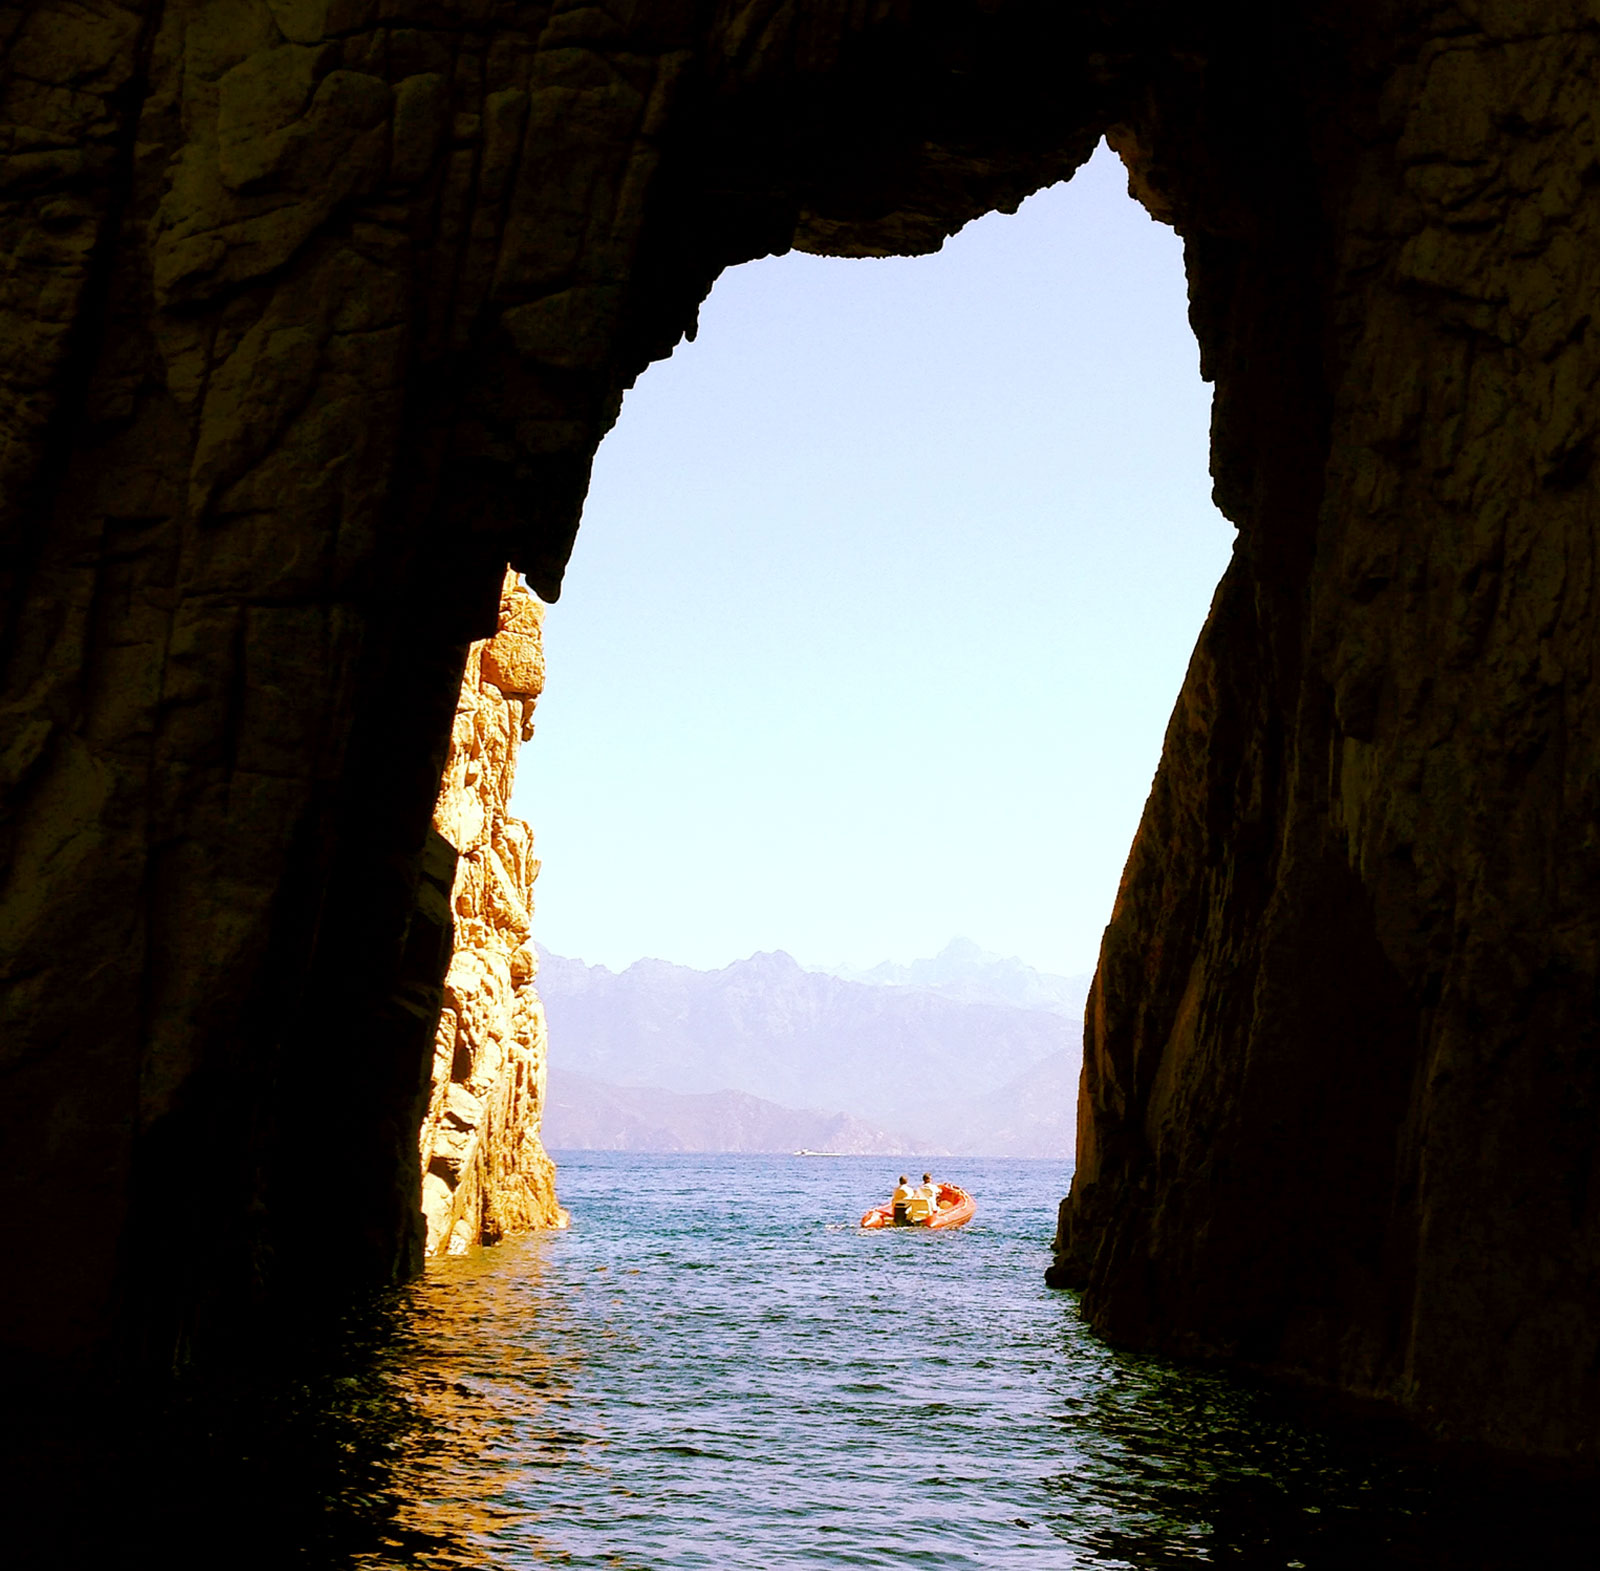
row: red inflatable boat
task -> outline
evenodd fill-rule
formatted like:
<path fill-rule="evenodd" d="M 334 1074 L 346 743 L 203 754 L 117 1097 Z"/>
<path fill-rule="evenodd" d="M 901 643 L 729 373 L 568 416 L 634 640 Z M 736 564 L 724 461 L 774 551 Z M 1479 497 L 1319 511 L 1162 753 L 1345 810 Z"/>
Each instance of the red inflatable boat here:
<path fill-rule="evenodd" d="M 937 1210 L 933 1216 L 904 1225 L 936 1229 L 960 1227 L 971 1221 L 976 1211 L 976 1202 L 968 1192 L 952 1184 L 940 1183 L 937 1194 Z M 892 1202 L 870 1210 L 861 1218 L 860 1227 L 869 1229 L 894 1227 Z"/>

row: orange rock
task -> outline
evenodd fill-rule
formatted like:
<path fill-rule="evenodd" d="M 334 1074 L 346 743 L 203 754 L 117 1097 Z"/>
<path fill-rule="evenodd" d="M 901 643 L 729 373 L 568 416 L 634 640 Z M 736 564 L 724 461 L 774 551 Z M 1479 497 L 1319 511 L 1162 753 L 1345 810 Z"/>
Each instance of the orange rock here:
<path fill-rule="evenodd" d="M 545 1085 L 546 1031 L 543 1011 L 533 985 L 538 963 L 529 935 L 537 862 L 531 855 L 533 837 L 528 825 L 508 815 L 518 742 L 531 729 L 530 714 L 543 685 L 542 606 L 508 572 L 496 637 L 471 646 L 433 824 L 460 854 L 454 883 L 455 945 L 436 1042 L 429 1110 L 421 1130 L 422 1203 L 429 1254 L 461 1253 L 474 1245 L 540 1227 L 565 1227 L 568 1218 L 555 1199 L 555 1170 L 538 1137 Z"/>
<path fill-rule="evenodd" d="M 502 631 L 484 647 L 482 655 L 483 680 L 499 688 L 503 696 L 537 698 L 543 687 L 544 671 L 542 646 L 536 626 L 533 632 Z"/>

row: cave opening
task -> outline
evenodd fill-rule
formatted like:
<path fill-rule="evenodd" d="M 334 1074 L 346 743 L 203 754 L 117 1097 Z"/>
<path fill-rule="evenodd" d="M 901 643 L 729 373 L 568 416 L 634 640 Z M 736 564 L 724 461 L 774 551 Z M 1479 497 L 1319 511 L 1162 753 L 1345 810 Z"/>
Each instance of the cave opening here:
<path fill-rule="evenodd" d="M 1127 197 L 1125 171 L 1105 145 L 1071 180 L 967 226 L 932 257 L 858 260 L 791 254 L 726 271 L 701 309 L 698 337 L 644 372 L 601 448 L 561 601 L 545 620 L 555 671 L 518 778 L 518 808 L 542 836 L 541 943 L 617 967 L 649 955 L 707 968 L 768 949 L 863 967 L 966 934 L 1051 972 L 1091 970 L 1176 694 L 1233 536 L 1208 496 L 1209 390 L 1198 376 L 1179 239 Z"/>
<path fill-rule="evenodd" d="M 966 226 L 931 257 L 861 260 L 790 254 L 728 270 L 701 307 L 696 338 L 644 372 L 600 450 L 561 604 L 546 610 L 504 598 L 500 635 L 469 663 L 436 826 L 457 851 L 455 942 L 421 1147 L 430 1254 L 562 1217 L 538 1157 L 539 1205 L 497 1194 L 526 1182 L 485 1153 L 541 1138 L 546 1147 L 757 1140 L 744 1109 L 693 1098 L 759 1097 L 774 1150 L 829 1143 L 793 1104 L 895 1133 L 884 1140 L 977 1155 L 1070 1156 L 1083 997 L 1187 662 L 1233 539 L 1208 495 L 1209 390 L 1199 377 L 1179 238 L 1130 198 L 1125 169 L 1105 143 L 1070 180 Z M 681 1040 L 662 995 L 623 1001 L 621 973 L 641 959 L 690 969 L 662 987 L 707 987 L 709 974 L 765 956 L 785 989 L 800 970 L 851 975 L 976 936 L 1005 966 L 1030 967 L 1066 997 L 1058 1044 L 1037 1022 L 941 1069 L 942 1103 L 863 1084 L 853 1056 L 887 1053 L 890 1039 L 838 1041 L 831 1053 L 786 1019 L 771 1043 L 723 1043 L 710 1000 L 703 1044 Z M 524 624 L 553 652 L 552 681 L 514 652 Z M 511 1119 L 497 1084 L 528 1069 L 540 1088 Z M 943 1064 L 939 1033 L 976 1028 L 938 1022 L 925 1050 Z M 783 1044 L 805 1076 L 767 1062 Z"/>
<path fill-rule="evenodd" d="M 419 8 L 415 27 L 360 5 L 82 8 L 44 0 L 6 33 L 5 131 L 23 153 L 6 193 L 15 302 L 4 483 L 5 1227 L 36 1288 L 0 1305 L 11 1367 L 42 1388 L 185 1365 L 303 1293 L 327 1304 L 416 1268 L 416 1118 L 448 945 L 451 866 L 426 831 L 467 647 L 490 632 L 506 562 L 556 594 L 597 444 L 640 369 L 670 352 L 720 270 L 791 246 L 836 256 L 909 255 L 1075 168 L 1109 127 L 1151 209 L 1169 215 L 1189 248 L 1193 325 L 1217 391 L 1210 472 L 1241 537 L 1186 679 L 1101 960 L 1077 1174 L 1060 1252 L 1092 1324 L 1125 1343 L 1230 1359 L 1394 1406 L 1441 1437 L 1531 1457 L 1592 1458 L 1600 1409 L 1594 1286 L 1595 914 L 1593 619 L 1593 36 L 1564 26 L 1530 34 L 1517 8 L 1242 7 L 985 5 Z"/>

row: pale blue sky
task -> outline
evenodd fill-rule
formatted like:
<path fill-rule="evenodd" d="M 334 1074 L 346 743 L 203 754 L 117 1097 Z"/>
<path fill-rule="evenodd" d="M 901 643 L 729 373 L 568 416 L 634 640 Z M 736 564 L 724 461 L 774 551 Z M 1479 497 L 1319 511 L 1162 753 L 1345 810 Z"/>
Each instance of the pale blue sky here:
<path fill-rule="evenodd" d="M 855 262 L 790 254 L 726 272 L 703 310 L 698 339 L 646 372 L 603 448 L 562 599 L 547 615 L 548 686 L 520 764 L 514 809 L 533 823 L 542 862 L 536 929 L 547 948 L 618 967 L 646 954 L 705 968 L 778 947 L 813 965 L 931 955 L 955 934 L 1054 972 L 1091 969 L 1183 672 L 1234 535 L 1211 504 L 1207 457 L 1210 391 L 1199 379 L 1177 238 L 1128 199 L 1120 167 L 1104 148 L 1073 181 L 967 227 L 935 257 Z"/>

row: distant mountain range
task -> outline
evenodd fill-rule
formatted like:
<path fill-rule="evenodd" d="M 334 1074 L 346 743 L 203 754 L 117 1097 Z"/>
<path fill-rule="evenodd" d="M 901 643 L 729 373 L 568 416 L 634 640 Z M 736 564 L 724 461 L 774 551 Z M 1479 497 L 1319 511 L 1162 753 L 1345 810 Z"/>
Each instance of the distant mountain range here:
<path fill-rule="evenodd" d="M 1071 1048 L 1044 1059 L 1000 1089 L 981 1098 L 962 1110 L 951 1126 L 945 1126 L 947 1137 L 954 1136 L 956 1154 L 1025 1157 L 1072 1157 L 1075 1152 L 1077 1097 L 1081 1058 L 1081 1039 Z"/>
<path fill-rule="evenodd" d="M 804 969 L 785 952 L 762 953 L 710 973 L 647 959 L 618 972 L 541 951 L 539 987 L 550 1023 L 552 1069 L 545 1138 L 552 1149 L 598 1144 L 602 1149 L 735 1151 L 811 1149 L 1044 1156 L 1071 1154 L 1082 1022 L 1062 1012 L 1071 978 L 1053 978 L 958 942 L 936 959 L 893 970 L 942 978 L 926 985 L 889 976 L 869 982 Z M 1004 1000 L 1008 992 L 1045 997 L 1055 987 L 1055 1007 L 1025 1007 Z"/>
<path fill-rule="evenodd" d="M 681 1093 L 659 1087 L 614 1086 L 571 1069 L 551 1066 L 541 1134 L 548 1148 L 635 1151 L 793 1152 L 802 1150 L 855 1155 L 950 1155 L 932 1143 L 896 1136 L 848 1115 L 787 1108 L 740 1091 Z"/>
<path fill-rule="evenodd" d="M 885 962 L 864 970 L 840 966 L 812 968 L 847 980 L 869 984 L 920 987 L 970 1002 L 979 1002 L 1055 1012 L 1081 1021 L 1093 973 L 1064 976 L 1041 972 L 1017 959 L 985 951 L 969 939 L 956 938 L 937 956 L 904 964 Z"/>

